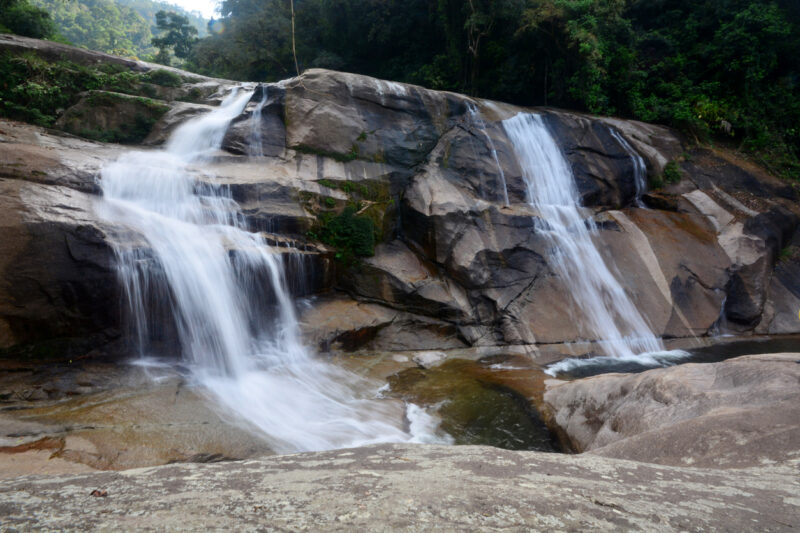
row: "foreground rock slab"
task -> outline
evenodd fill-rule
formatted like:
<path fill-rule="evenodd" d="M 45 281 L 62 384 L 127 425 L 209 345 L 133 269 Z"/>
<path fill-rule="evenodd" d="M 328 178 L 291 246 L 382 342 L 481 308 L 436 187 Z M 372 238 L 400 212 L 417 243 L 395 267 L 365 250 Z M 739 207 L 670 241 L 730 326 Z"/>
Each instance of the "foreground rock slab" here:
<path fill-rule="evenodd" d="M 800 486 L 796 462 L 744 470 L 711 470 L 658 466 L 591 456 L 570 456 L 532 452 L 515 452 L 485 447 L 451 447 L 420 445 L 379 445 L 356 449 L 273 457 L 241 462 L 173 465 L 128 471 L 69 475 L 52 478 L 31 476 L 0 482 L 0 521 L 7 529 L 86 530 L 204 530 L 426 531 L 507 530 L 518 531 L 591 530 L 616 531 L 787 531 L 800 525 Z M 106 496 L 91 496 L 94 490 Z"/>

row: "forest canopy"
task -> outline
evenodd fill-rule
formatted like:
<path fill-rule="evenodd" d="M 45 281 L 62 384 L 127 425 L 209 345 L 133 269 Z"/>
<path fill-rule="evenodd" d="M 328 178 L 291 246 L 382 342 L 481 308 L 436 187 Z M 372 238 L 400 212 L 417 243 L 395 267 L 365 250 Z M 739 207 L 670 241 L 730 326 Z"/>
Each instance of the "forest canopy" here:
<path fill-rule="evenodd" d="M 170 11 L 186 17 L 202 36 L 207 35 L 207 21 L 196 14 L 186 12 L 179 7 L 164 1 L 142 0 L 15 0 L 19 4 L 27 4 L 48 14 L 54 31 L 44 38 L 52 38 L 90 49 L 128 57 L 135 57 L 141 59 L 154 59 L 158 49 L 152 44 L 152 39 L 158 35 L 156 15 L 159 11 Z M 22 31 L 15 32 L 34 37 L 42 37 Z"/>
<path fill-rule="evenodd" d="M 748 153 L 777 174 L 800 180 L 800 0 L 437 0 L 222 0 L 219 5 L 220 18 L 203 27 L 202 20 L 162 1 L 141 0 L 0 0 L 0 30 L 64 40 L 93 49 L 168 63 L 211 76 L 250 81 L 274 81 L 296 75 L 292 41 L 292 6 L 295 14 L 296 59 L 300 70 L 317 67 L 353 72 L 524 105 L 546 105 L 638 119 L 673 126 L 697 141 L 722 143 Z M 176 12 L 171 24 L 156 26 L 156 12 Z M 198 41 L 181 17 L 200 31 Z"/>
<path fill-rule="evenodd" d="M 800 179 L 800 102 L 797 96 L 800 72 L 800 2 L 793 0 L 439 0 L 294 0 L 297 58 L 301 70 L 315 66 L 353 72 L 526 105 L 548 105 L 628 117 L 674 126 L 701 140 L 723 140 L 755 155 L 776 173 Z M 291 0 L 223 0 L 220 4 L 221 18 L 209 24 L 216 32 L 194 45 L 187 66 L 201 73 L 235 79 L 273 81 L 296 74 L 291 43 Z"/>

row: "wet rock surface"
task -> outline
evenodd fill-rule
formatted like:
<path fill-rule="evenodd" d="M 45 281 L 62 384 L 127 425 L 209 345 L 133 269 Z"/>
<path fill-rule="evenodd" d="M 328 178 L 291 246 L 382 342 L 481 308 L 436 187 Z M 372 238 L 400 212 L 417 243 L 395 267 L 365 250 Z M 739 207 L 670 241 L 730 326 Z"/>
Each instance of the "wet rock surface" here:
<path fill-rule="evenodd" d="M 6 529 L 141 530 L 276 529 L 346 531 L 365 529 L 381 531 L 548 530 L 727 531 L 731 530 L 790 531 L 800 523 L 796 462 L 750 469 L 716 470 L 658 466 L 594 456 L 562 456 L 532 452 L 516 452 L 484 447 L 447 447 L 424 445 L 381 445 L 349 450 L 281 456 L 218 464 L 181 464 L 111 473 L 74 474 L 48 478 L 33 476 L 0 481 L 0 516 Z"/>
<path fill-rule="evenodd" d="M 272 452 L 251 428 L 239 424 L 225 413 L 214 409 L 202 390 L 193 385 L 179 370 L 169 364 L 150 367 L 121 365 L 111 360 L 92 359 L 55 362 L 47 365 L 0 361 L 0 478 L 9 478 L 32 473 L 58 473 L 93 470 L 120 470 L 176 462 L 212 462 L 266 455 Z"/>

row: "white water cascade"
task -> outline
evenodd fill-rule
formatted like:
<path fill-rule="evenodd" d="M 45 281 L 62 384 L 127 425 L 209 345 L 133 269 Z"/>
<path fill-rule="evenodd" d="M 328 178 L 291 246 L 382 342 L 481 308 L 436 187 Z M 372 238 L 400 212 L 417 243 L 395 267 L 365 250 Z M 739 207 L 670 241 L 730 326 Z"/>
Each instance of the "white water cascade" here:
<path fill-rule="evenodd" d="M 654 335 L 643 317 L 610 270 L 593 239 L 597 229 L 589 211 L 581 208 L 579 192 L 569 164 L 559 148 L 540 115 L 519 114 L 502 122 L 517 155 L 528 190 L 529 202 L 540 214 L 535 223 L 536 231 L 545 236 L 551 247 L 550 264 L 569 289 L 580 315 L 574 318 L 586 324 L 607 356 L 640 361 L 665 352 L 661 341 Z M 548 368 L 548 372 L 553 373 L 568 369 L 582 363 L 575 360 L 568 360 Z"/>
<path fill-rule="evenodd" d="M 476 105 L 470 103 L 468 106 L 469 115 L 472 122 L 484 136 L 500 176 L 503 192 L 504 206 L 509 206 L 509 200 L 507 184 L 504 171 L 500 163 L 494 143 L 486 131 L 486 123 L 482 118 Z"/>
<path fill-rule="evenodd" d="M 196 380 L 208 391 L 215 403 L 262 433 L 276 452 L 320 450 L 382 442 L 435 441 L 437 421 L 415 406 L 377 399 L 377 385 L 313 356 L 302 344 L 284 269 L 285 250 L 271 249 L 260 234 L 249 231 L 234 199 L 197 167 L 208 162 L 221 144 L 229 123 L 244 110 L 254 91 L 234 90 L 216 110 L 182 124 L 171 136 L 164 151 L 130 152 L 104 168 L 101 181 L 104 197 L 99 214 L 116 225 L 130 229 L 137 238 L 121 238 L 116 251 L 132 317 L 133 333 L 145 352 L 166 322 L 173 323 L 183 356 Z"/>
<path fill-rule="evenodd" d="M 609 127 L 609 130 L 612 136 L 622 147 L 632 160 L 634 171 L 635 195 L 634 201 L 637 207 L 644 207 L 641 198 L 646 189 L 646 181 L 647 171 L 645 161 L 631 146 L 628 142 L 616 129 Z"/>
<path fill-rule="evenodd" d="M 256 106 L 251 116 L 250 122 L 251 128 L 249 138 L 248 155 L 252 157 L 263 157 L 263 139 L 261 125 L 262 113 L 263 109 L 269 100 L 268 96 L 269 90 L 267 85 L 262 85 L 262 98 Z"/>

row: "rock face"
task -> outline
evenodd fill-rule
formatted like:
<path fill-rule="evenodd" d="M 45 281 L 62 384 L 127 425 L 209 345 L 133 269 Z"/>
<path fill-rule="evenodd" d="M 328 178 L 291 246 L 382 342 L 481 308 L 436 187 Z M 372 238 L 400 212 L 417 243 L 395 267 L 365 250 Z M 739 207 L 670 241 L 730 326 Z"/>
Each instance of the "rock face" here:
<path fill-rule="evenodd" d="M 257 86 L 245 112 L 232 122 L 219 157 L 197 169 L 198 177 L 228 187 L 254 230 L 266 232 L 270 241 L 290 243 L 312 255 L 314 278 L 301 293 L 338 289 L 337 297 L 320 300 L 321 307 L 335 301 L 370 304 L 384 326 L 376 329 L 374 313 L 355 313 L 365 321 L 339 320 L 335 327 L 315 327 L 324 321 L 310 309 L 306 329 L 318 348 L 358 349 L 366 338 L 373 348 L 441 349 L 455 346 L 560 343 L 594 339 L 596 333 L 585 328 L 573 289 L 554 274 L 551 246 L 534 228 L 539 214 L 528 205 L 522 171 L 501 121 L 523 111 L 541 113 L 571 165 L 589 219 L 600 228 L 594 237 L 606 261 L 657 336 L 688 337 L 725 332 L 800 333 L 797 234 L 800 213 L 794 188 L 729 155 L 686 146 L 675 133 L 663 127 L 548 109 L 531 110 L 349 74 L 313 69 L 278 84 Z M 2 293 L 0 319 L 3 347 L 36 339 L 42 320 L 25 308 L 42 297 L 62 316 L 73 316 L 80 332 L 103 331 L 119 317 L 111 287 L 82 292 L 86 309 L 70 307 L 65 298 L 33 289 L 54 276 L 67 276 L 60 289 L 83 278 L 112 285 L 108 234 L 90 212 L 100 167 L 123 149 L 80 141 L 18 124 L 4 123 L 0 151 L 9 155 L 0 166 L 0 176 L 11 179 L 13 190 L 56 185 L 68 187 L 33 193 L 15 192 L 17 217 L 4 223 L 19 235 L 34 211 L 42 218 L 78 201 L 79 225 L 104 258 L 90 261 L 70 258 L 70 265 L 37 255 L 42 272 L 26 272 L 27 285 L 11 281 L 10 285 L 29 289 Z M 312 241 L 324 218 L 340 212 L 350 204 L 375 223 L 375 257 L 333 265 L 333 251 Z M 151 129 L 145 144 L 161 144 L 180 122 L 210 109 L 232 84 L 180 73 L 183 78 L 218 90 L 201 104 L 167 101 L 169 109 Z M 615 136 L 620 135 L 643 159 L 650 177 L 658 177 L 668 162 L 680 162 L 683 180 L 644 197 L 650 209 L 635 207 L 634 159 Z M 0 46 L 29 48 L 43 55 L 59 52 L 35 41 L 3 39 Z M 425 336 L 405 336 L 406 347 L 390 337 L 402 324 L 424 325 Z M 37 337 L 47 340 L 71 322 L 44 320 L 53 325 Z M 3 279 L 16 280 L 13 265 L 7 259 Z M 81 61 L 104 60 L 89 52 Z M 74 199 L 62 203 L 59 193 Z M 76 119 L 69 111 L 62 121 Z M 128 68 L 153 68 L 136 63 Z"/>
<path fill-rule="evenodd" d="M 275 529 L 345 531 L 362 530 L 391 531 L 507 531 L 590 530 L 683 531 L 788 531 L 800 524 L 797 496 L 796 464 L 727 471 L 656 466 L 586 455 L 578 457 L 534 452 L 515 452 L 485 447 L 445 447 L 414 445 L 382 445 L 350 450 L 292 455 L 217 464 L 181 464 L 119 472 L 75 474 L 47 478 L 33 476 L 0 482 L 0 514 L 4 527 L 25 530 L 142 530 Z M 97 490 L 102 496 L 89 495 Z"/>
<path fill-rule="evenodd" d="M 107 228 L 93 211 L 98 187 L 94 170 L 105 158 L 117 156 L 117 149 L 75 139 L 40 135 L 41 129 L 2 122 L 0 149 L 3 162 L 0 181 L 0 227 L 3 233 L 0 242 L 0 349 L 42 341 L 56 342 L 45 351 L 62 352 L 75 341 L 83 351 L 118 335 L 119 306 L 111 303 L 119 298 L 111 248 L 108 241 Z"/>
<path fill-rule="evenodd" d="M 576 449 L 607 457 L 617 457 L 661 464 L 726 467 L 753 466 L 800 459 L 800 353 L 745 356 L 714 364 L 687 364 L 635 374 L 607 374 L 571 382 L 550 381 L 543 399 L 555 422 L 565 433 Z"/>
<path fill-rule="evenodd" d="M 37 185 L 14 180 L 0 180 L 0 227 L 3 235 L 0 292 L 0 345 L 5 347 L 42 340 L 69 339 L 105 335 L 119 325 L 118 311 L 107 303 L 119 299 L 112 261 L 113 255 L 91 206 L 91 199 L 83 193 L 61 187 Z"/>

